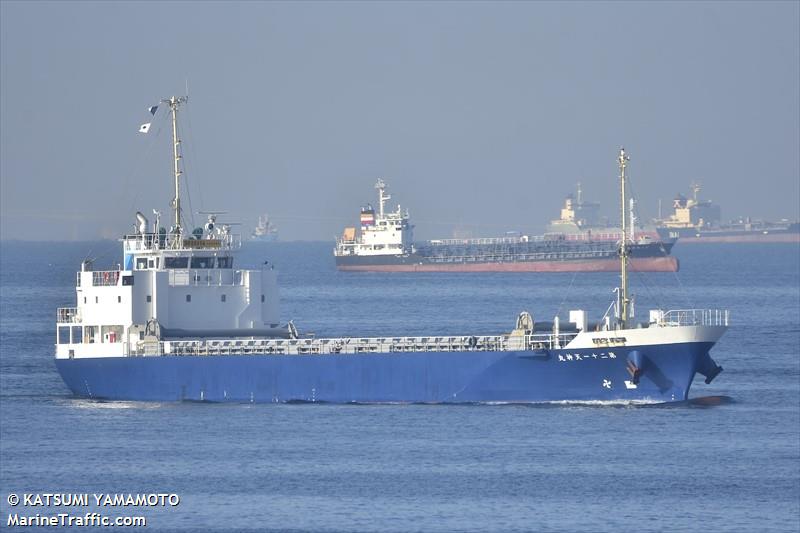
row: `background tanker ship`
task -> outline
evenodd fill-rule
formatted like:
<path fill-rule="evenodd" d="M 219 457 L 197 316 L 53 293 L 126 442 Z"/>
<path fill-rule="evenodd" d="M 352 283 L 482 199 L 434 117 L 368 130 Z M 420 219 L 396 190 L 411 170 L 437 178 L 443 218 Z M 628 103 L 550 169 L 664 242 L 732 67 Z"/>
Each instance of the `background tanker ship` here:
<path fill-rule="evenodd" d="M 560 212 L 560 218 L 551 221 L 547 227 L 547 236 L 559 236 L 569 240 L 591 240 L 595 241 L 608 240 L 619 242 L 623 237 L 621 228 L 613 225 L 604 217 L 600 217 L 600 206 L 599 202 L 584 201 L 581 183 L 577 183 L 576 195 L 569 194 L 565 199 L 564 204 Z M 644 242 L 648 239 L 674 242 L 676 238 L 661 239 L 654 225 L 642 226 L 640 218 L 636 216 L 636 202 L 632 197 L 629 201 L 629 220 L 636 242 Z"/>
<path fill-rule="evenodd" d="M 362 207 L 360 217 L 360 231 L 358 235 L 355 227 L 346 228 L 336 244 L 334 253 L 338 270 L 355 271 L 499 272 L 506 271 L 529 272 L 552 272 L 617 271 L 622 233 L 611 230 L 594 233 L 585 231 L 550 233 L 540 236 L 517 235 L 504 237 L 430 240 L 414 244 L 413 230 L 408 211 L 403 212 L 399 205 L 394 212 L 386 212 L 385 205 L 390 196 L 386 192 L 386 185 L 380 178 L 374 187 L 378 190 L 378 212 L 371 206 Z M 628 246 L 631 269 L 642 271 L 678 271 L 678 260 L 669 254 L 676 239 L 655 240 L 649 235 L 642 235 Z M 575 219 L 575 212 L 569 198 L 561 216 Z"/>
<path fill-rule="evenodd" d="M 683 242 L 690 243 L 715 242 L 727 242 L 744 243 L 749 242 L 800 243 L 800 223 L 786 220 L 778 222 L 756 221 L 744 217 L 722 225 L 720 207 L 709 200 L 698 200 L 698 193 L 701 189 L 700 185 L 692 184 L 692 197 L 688 199 L 680 194 L 673 200 L 673 214 L 666 218 L 657 221 L 657 232 L 662 239 L 679 239 Z"/>

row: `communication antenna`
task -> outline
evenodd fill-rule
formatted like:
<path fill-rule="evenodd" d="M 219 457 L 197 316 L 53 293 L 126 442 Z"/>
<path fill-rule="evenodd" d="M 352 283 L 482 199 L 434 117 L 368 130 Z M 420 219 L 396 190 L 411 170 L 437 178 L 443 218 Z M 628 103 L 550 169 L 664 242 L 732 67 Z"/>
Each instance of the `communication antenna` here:
<path fill-rule="evenodd" d="M 181 142 L 178 137 L 177 126 L 177 119 L 178 107 L 188 101 L 188 96 L 179 97 L 173 96 L 167 99 L 163 99 L 162 102 L 168 104 L 170 108 L 172 116 L 173 142 L 174 170 L 174 197 L 171 205 L 173 209 L 174 216 L 173 225 L 173 232 L 177 234 L 182 234 L 181 225 L 180 177 L 183 173 L 180 162 L 182 158 L 180 146 Z"/>
<path fill-rule="evenodd" d="M 384 181 L 379 177 L 375 186 L 379 193 L 379 215 L 382 219 L 384 216 L 384 210 L 385 204 L 387 200 L 391 199 L 391 196 L 385 193 L 386 186 Z"/>
<path fill-rule="evenodd" d="M 620 313 L 619 314 L 619 325 L 621 329 L 625 329 L 628 321 L 629 308 L 630 300 L 628 296 L 628 273 L 627 273 L 630 250 L 629 246 L 628 227 L 627 219 L 628 217 L 628 211 L 626 203 L 626 178 L 625 169 L 630 158 L 625 152 L 624 148 L 621 148 L 619 153 L 618 160 L 620 171 L 621 199 L 622 239 L 620 248 L 621 274 L 621 284 L 619 294 Z"/>

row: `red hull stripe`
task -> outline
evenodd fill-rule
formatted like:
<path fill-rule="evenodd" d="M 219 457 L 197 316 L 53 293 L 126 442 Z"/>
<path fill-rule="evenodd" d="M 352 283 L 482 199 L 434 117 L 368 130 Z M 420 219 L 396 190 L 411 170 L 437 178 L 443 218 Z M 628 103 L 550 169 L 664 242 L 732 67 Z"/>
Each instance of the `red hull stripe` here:
<path fill-rule="evenodd" d="M 604 260 L 551 262 L 540 261 L 536 262 L 485 263 L 425 264 L 391 265 L 339 265 L 338 269 L 344 271 L 399 272 L 612 272 L 619 271 L 620 265 L 617 259 Z M 656 258 L 631 258 L 629 263 L 631 270 L 643 272 L 676 272 L 679 268 L 679 263 L 676 257 L 669 256 Z"/>
<path fill-rule="evenodd" d="M 796 243 L 800 244 L 800 233 L 785 234 L 765 234 L 750 235 L 712 236 L 690 237 L 680 237 L 677 243 L 773 243 Z"/>

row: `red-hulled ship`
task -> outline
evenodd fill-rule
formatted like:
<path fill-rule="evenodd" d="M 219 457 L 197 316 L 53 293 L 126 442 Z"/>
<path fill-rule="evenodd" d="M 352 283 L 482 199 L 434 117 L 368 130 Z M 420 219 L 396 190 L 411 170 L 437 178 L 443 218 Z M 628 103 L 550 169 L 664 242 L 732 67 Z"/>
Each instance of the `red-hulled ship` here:
<path fill-rule="evenodd" d="M 504 237 L 431 240 L 417 243 L 413 242 L 413 230 L 408 211 L 402 211 L 399 204 L 394 212 L 385 211 L 386 201 L 390 199 L 384 181 L 379 179 L 375 186 L 378 191 L 378 211 L 370 205 L 361 209 L 359 232 L 355 227 L 346 228 L 337 242 L 334 252 L 337 269 L 350 271 L 425 272 L 617 272 L 622 234 L 611 229 L 593 234 L 591 231 L 551 233 L 540 236 L 517 235 Z M 631 269 L 642 271 L 657 271 L 672 272 L 678 270 L 678 260 L 669 254 L 676 239 L 654 240 L 651 235 L 643 234 L 628 245 Z"/>

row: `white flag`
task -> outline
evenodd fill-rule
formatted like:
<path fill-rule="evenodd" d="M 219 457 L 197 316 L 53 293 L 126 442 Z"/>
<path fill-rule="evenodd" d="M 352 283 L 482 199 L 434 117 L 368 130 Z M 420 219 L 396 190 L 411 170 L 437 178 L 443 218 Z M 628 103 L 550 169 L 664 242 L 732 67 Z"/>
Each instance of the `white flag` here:
<path fill-rule="evenodd" d="M 146 124 L 142 124 L 139 129 L 139 133 L 148 133 L 149 129 L 150 129 L 151 123 L 144 123 Z"/>

